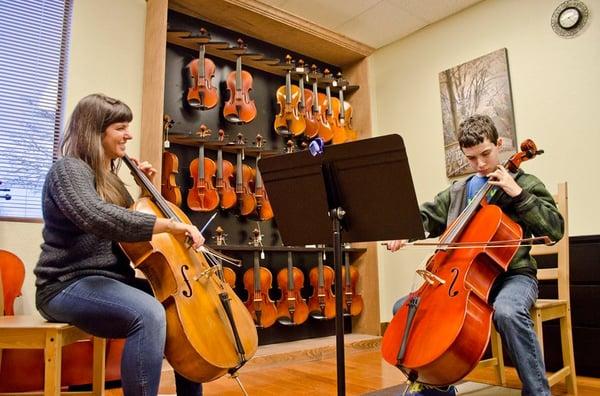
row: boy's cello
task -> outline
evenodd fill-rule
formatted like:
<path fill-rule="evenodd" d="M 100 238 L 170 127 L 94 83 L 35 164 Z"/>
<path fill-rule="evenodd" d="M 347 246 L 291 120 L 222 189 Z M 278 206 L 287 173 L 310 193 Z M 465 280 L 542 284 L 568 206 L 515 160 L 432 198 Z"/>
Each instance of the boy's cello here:
<path fill-rule="evenodd" d="M 522 228 L 503 213 L 500 208 L 487 202 L 486 197 L 495 187 L 487 182 L 460 215 L 448 228 L 440 238 L 437 250 L 429 260 L 426 269 L 417 271 L 425 280 L 424 285 L 411 295 L 398 311 L 387 328 L 382 341 L 382 354 L 384 359 L 407 374 L 409 381 L 438 386 L 453 384 L 463 378 L 476 366 L 484 352 L 489 338 L 493 309 L 487 302 L 491 288 L 497 276 L 506 271 L 522 240 Z M 533 141 L 528 140 L 521 144 L 521 151 L 512 156 L 504 166 L 515 173 L 521 162 L 530 159 L 543 152 L 537 149 Z M 464 247 L 455 250 L 448 247 Z"/>

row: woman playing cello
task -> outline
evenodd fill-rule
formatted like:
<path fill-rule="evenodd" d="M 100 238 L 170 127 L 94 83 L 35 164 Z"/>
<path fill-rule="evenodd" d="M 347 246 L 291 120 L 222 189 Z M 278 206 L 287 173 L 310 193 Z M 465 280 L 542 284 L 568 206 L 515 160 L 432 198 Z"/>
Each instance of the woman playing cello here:
<path fill-rule="evenodd" d="M 136 278 L 127 258 L 118 247 L 117 242 L 149 241 L 153 234 L 166 232 L 175 235 L 188 236 L 194 248 L 200 247 L 205 241 L 196 226 L 125 209 L 134 202 L 117 174 L 121 158 L 125 156 L 126 142 L 133 138 L 128 126 L 133 117 L 130 108 L 121 101 L 99 94 L 92 94 L 82 99 L 75 108 L 68 123 L 61 146 L 62 157 L 49 170 L 43 190 L 42 197 L 44 223 L 42 251 L 34 272 L 36 276 L 36 305 L 42 316 L 51 321 L 70 323 L 93 335 L 108 338 L 126 338 L 121 365 L 122 388 L 125 395 L 154 395 L 158 393 L 166 334 L 165 312 L 162 304 L 151 296 L 149 285 Z M 202 385 L 190 381 L 175 372 L 177 395 L 202 395 Z M 157 173 L 148 162 L 142 162 L 137 165 L 150 179 Z"/>
<path fill-rule="evenodd" d="M 458 143 L 476 174 L 464 181 L 456 182 L 436 196 L 434 201 L 420 206 L 424 227 L 431 237 L 439 236 L 460 214 L 480 188 L 487 183 L 498 187 L 494 201 L 506 215 L 521 226 L 524 236 L 547 236 L 555 242 L 563 237 L 563 219 L 558 210 L 551 195 L 539 179 L 520 170 L 513 176 L 500 164 L 499 155 L 502 142 L 490 117 L 474 114 L 459 125 Z M 522 382 L 524 395 L 550 395 L 550 392 L 541 351 L 529 312 L 538 295 L 538 286 L 536 276 L 536 262 L 530 254 L 531 247 L 523 245 L 518 248 L 509 264 L 507 272 L 501 274 L 493 284 L 488 302 L 494 309 L 492 321 L 500 334 Z M 417 385 L 408 395 L 456 395 L 456 390 L 452 385 L 446 389 L 428 388 L 423 389 Z M 405 239 L 387 243 L 388 250 L 396 251 L 406 244 Z M 394 304 L 394 313 L 406 303 L 406 297 Z"/>

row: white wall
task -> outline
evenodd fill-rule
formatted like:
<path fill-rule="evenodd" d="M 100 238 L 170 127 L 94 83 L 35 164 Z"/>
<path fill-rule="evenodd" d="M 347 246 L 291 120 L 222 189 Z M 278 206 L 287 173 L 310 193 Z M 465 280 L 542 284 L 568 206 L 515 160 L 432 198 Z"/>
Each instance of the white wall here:
<path fill-rule="evenodd" d="M 562 1 L 536 0 L 487 0 L 375 52 L 371 60 L 373 89 L 374 127 L 375 134 L 400 133 L 405 140 L 418 200 L 422 202 L 428 200 L 450 183 L 445 175 L 441 112 L 438 72 L 501 48 L 507 48 L 518 141 L 531 137 L 547 153 L 523 165 L 524 169 L 540 177 L 552 191 L 558 182 L 565 180 L 569 183 L 570 235 L 600 234 L 600 212 L 596 209 L 600 186 L 596 173 L 600 167 L 600 124 L 598 120 L 600 84 L 600 0 L 584 0 L 591 13 L 589 24 L 579 36 L 569 39 L 560 38 L 551 30 L 550 19 L 554 9 Z M 391 307 L 396 298 L 409 292 L 415 268 L 426 252 L 414 250 L 393 254 L 379 248 L 381 321 L 390 321 Z"/>
<path fill-rule="evenodd" d="M 94 92 L 101 92 L 124 101 L 132 108 L 134 119 L 131 129 L 134 134 L 134 139 L 128 143 L 128 154 L 138 157 L 140 148 L 139 130 L 141 114 L 143 61 L 146 0 L 74 0 L 74 9 L 72 23 L 71 46 L 68 70 L 66 108 L 67 117 L 81 97 Z M 33 270 L 39 256 L 40 250 L 42 224 L 35 223 L 0 222 L 0 249 L 8 250 L 19 256 L 26 264 L 26 276 L 22 297 L 15 302 L 15 310 L 20 313 L 35 313 L 35 292 Z"/>

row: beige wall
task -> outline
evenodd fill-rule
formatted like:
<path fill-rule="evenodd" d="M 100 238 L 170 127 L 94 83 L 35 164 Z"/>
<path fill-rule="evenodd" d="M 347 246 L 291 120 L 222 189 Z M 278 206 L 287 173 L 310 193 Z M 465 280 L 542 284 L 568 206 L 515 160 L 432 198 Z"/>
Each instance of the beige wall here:
<path fill-rule="evenodd" d="M 375 52 L 371 60 L 373 83 L 374 130 L 376 134 L 399 133 L 404 137 L 419 202 L 429 200 L 450 182 L 445 175 L 440 98 L 438 76 L 441 71 L 501 48 L 507 48 L 518 141 L 531 137 L 547 153 L 522 166 L 526 171 L 536 174 L 552 189 L 559 181 L 568 180 L 570 199 L 570 235 L 600 234 L 600 212 L 596 209 L 600 186 L 596 173 L 600 167 L 600 124 L 598 120 L 600 83 L 600 19 L 600 0 L 584 0 L 591 12 L 590 23 L 580 36 L 570 39 L 559 38 L 551 29 L 550 18 L 559 1 L 537 0 L 487 0 Z M 392 254 L 379 247 L 381 320 L 389 321 L 391 307 L 396 298 L 407 293 L 411 287 L 415 267 L 426 253 L 416 250 Z"/>
<path fill-rule="evenodd" d="M 66 108 L 65 115 L 69 114 L 80 98 L 90 93 L 101 92 L 125 101 L 133 110 L 134 118 L 131 129 L 135 137 L 128 145 L 128 152 L 136 158 L 139 153 L 139 130 L 141 111 L 144 36 L 146 8 L 146 0 L 74 0 L 70 56 L 68 70 Z M 36 223 L 0 222 L 0 249 L 9 250 L 18 255 L 26 264 L 26 278 L 22 297 L 15 302 L 17 312 L 30 313 L 35 312 L 35 295 L 33 270 L 40 251 L 42 224 Z"/>

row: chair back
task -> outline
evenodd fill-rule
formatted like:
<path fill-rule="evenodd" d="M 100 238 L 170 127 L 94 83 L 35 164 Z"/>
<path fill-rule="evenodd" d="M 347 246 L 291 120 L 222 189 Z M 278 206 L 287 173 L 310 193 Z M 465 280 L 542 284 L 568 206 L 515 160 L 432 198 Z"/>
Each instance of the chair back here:
<path fill-rule="evenodd" d="M 13 306 L 15 298 L 21 295 L 21 291 L 25 276 L 25 267 L 23 262 L 14 254 L 5 250 L 0 250 L 0 278 L 2 294 L 4 302 L 2 311 L 0 309 L 0 314 L 9 315 L 14 315 L 14 308 Z"/>
<path fill-rule="evenodd" d="M 562 300 L 569 301 L 569 243 L 568 220 L 568 206 L 567 183 L 562 181 L 558 186 L 557 194 L 553 196 L 559 211 L 563 217 L 564 221 L 564 234 L 562 239 L 555 244 L 551 246 L 538 245 L 533 247 L 531 251 L 532 256 L 557 254 L 557 267 L 551 268 L 538 269 L 537 277 L 539 281 L 556 280 L 558 283 L 558 299 Z"/>

